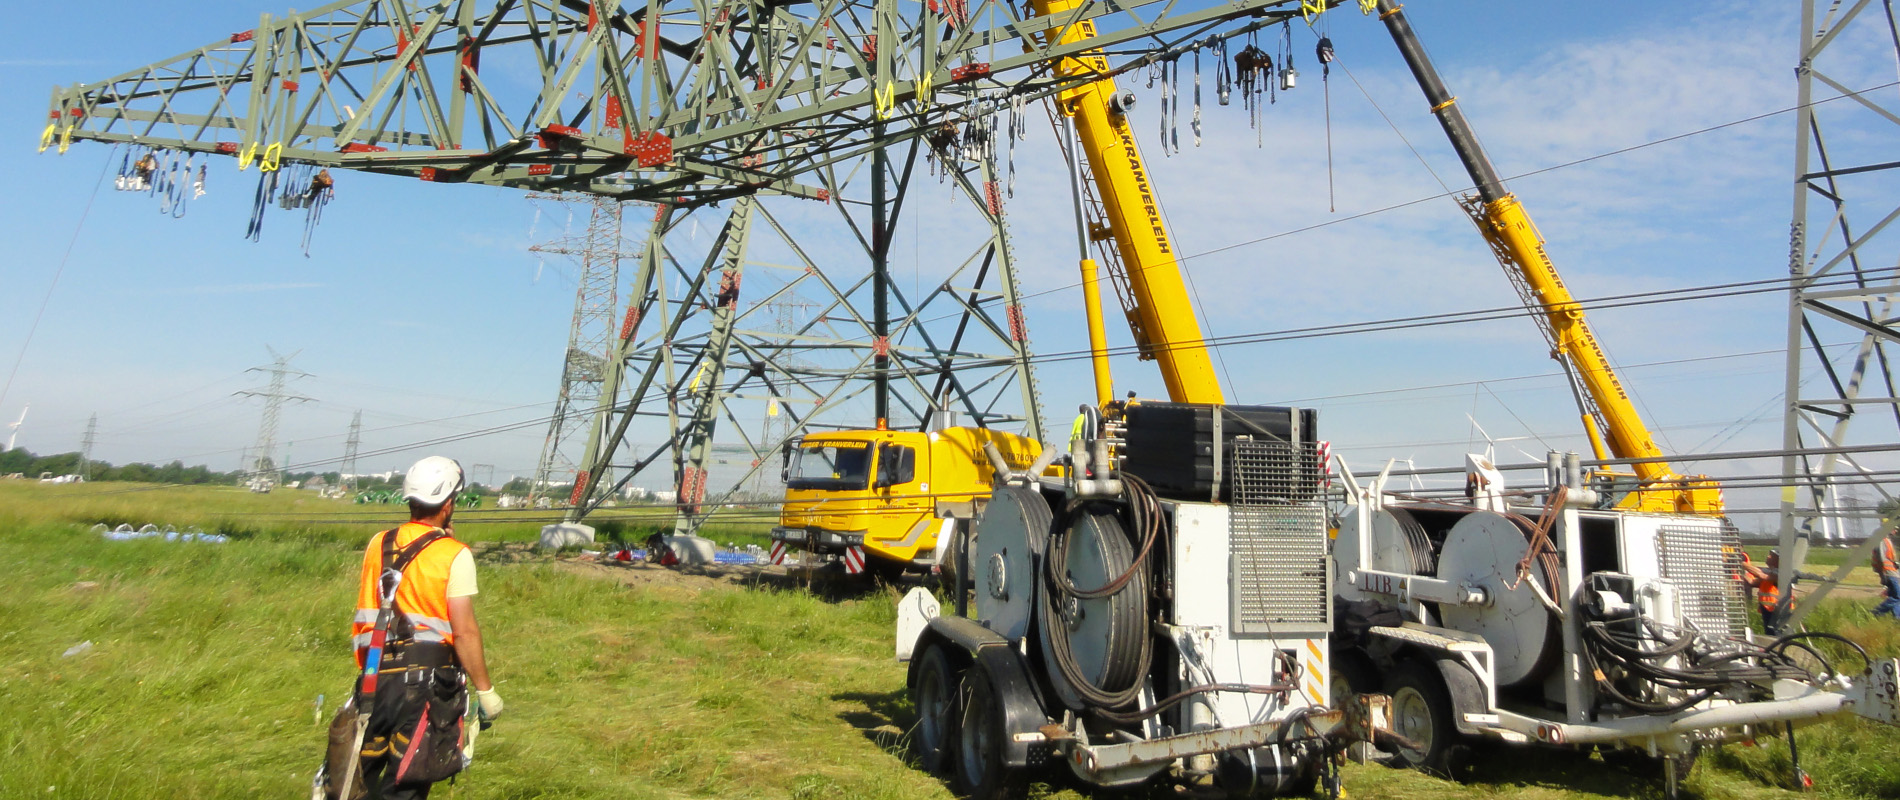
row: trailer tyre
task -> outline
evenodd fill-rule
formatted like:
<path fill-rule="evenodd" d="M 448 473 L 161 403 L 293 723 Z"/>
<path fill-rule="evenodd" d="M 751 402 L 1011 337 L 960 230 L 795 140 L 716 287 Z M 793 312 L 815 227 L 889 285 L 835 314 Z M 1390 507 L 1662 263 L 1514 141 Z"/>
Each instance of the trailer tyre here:
<path fill-rule="evenodd" d="M 972 800 L 1013 800 L 1022 796 L 1026 787 L 1022 770 L 1008 766 L 1005 759 L 1008 733 L 1005 729 L 1005 717 L 1001 696 L 995 689 L 988 669 L 979 663 L 964 672 L 960 693 L 961 703 L 961 722 L 956 731 L 952 788 Z"/>
<path fill-rule="evenodd" d="M 932 644 L 926 648 L 918 663 L 915 681 L 910 687 L 910 697 L 919 717 L 910 740 L 923 769 L 938 775 L 949 768 L 961 710 L 958 705 L 960 675 L 942 645 Z"/>
<path fill-rule="evenodd" d="M 1407 661 L 1400 664 L 1392 677 L 1390 689 L 1394 731 L 1418 747 L 1393 747 L 1397 759 L 1406 766 L 1446 777 L 1452 777 L 1454 754 L 1459 744 L 1452 701 L 1441 677 L 1433 666 L 1415 661 Z"/>

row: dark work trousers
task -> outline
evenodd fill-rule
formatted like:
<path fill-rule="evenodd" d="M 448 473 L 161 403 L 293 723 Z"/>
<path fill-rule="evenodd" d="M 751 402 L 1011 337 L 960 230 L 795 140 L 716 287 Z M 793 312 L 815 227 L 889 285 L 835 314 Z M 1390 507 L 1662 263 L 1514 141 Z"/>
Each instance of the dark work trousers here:
<path fill-rule="evenodd" d="M 388 756 L 363 759 L 361 767 L 364 771 L 364 785 L 369 788 L 369 800 L 423 800 L 430 792 L 433 784 L 413 784 L 401 786 L 394 785 L 395 774 L 400 763 L 400 753 L 393 753 Z"/>

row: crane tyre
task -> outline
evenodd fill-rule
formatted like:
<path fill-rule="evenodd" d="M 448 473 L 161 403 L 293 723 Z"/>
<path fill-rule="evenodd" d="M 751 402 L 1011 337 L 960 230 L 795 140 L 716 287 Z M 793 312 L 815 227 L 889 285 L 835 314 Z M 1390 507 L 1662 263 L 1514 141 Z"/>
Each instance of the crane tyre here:
<path fill-rule="evenodd" d="M 917 665 L 916 676 L 909 689 L 910 698 L 918 716 L 911 738 L 911 746 L 923 769 L 934 774 L 941 774 L 950 766 L 961 715 L 959 704 L 961 671 L 954 666 L 943 646 L 933 643 L 925 649 Z"/>
<path fill-rule="evenodd" d="M 989 670 L 979 663 L 964 672 L 960 691 L 961 719 L 956 732 L 952 786 L 960 794 L 972 800 L 1015 800 L 1023 796 L 1026 786 L 1022 769 L 1008 766 L 1004 757 L 1008 737 L 1001 694 L 996 691 Z"/>
<path fill-rule="evenodd" d="M 1459 738 L 1450 694 L 1435 666 L 1426 662 L 1407 661 L 1400 663 L 1391 678 L 1389 687 L 1394 731 L 1418 747 L 1414 748 L 1401 746 L 1394 748 L 1397 760 L 1405 766 L 1445 777 L 1452 777 L 1455 751 L 1459 750 Z"/>

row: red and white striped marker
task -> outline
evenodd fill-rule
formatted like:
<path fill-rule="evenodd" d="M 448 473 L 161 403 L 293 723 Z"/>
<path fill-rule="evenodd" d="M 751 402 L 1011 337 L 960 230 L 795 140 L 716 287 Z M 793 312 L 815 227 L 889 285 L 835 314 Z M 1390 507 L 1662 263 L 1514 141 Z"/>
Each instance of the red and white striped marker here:
<path fill-rule="evenodd" d="M 847 574 L 855 575 L 863 573 L 865 569 L 865 555 L 862 546 L 850 546 L 844 553 L 844 563 Z"/>
<path fill-rule="evenodd" d="M 1320 441 L 1317 448 L 1321 474 L 1320 487 L 1324 489 L 1329 487 L 1333 476 L 1330 455 L 1330 441 Z"/>
<path fill-rule="evenodd" d="M 774 565 L 784 566 L 787 560 L 787 548 L 784 541 L 781 540 L 773 542 L 770 552 L 770 562 Z"/>

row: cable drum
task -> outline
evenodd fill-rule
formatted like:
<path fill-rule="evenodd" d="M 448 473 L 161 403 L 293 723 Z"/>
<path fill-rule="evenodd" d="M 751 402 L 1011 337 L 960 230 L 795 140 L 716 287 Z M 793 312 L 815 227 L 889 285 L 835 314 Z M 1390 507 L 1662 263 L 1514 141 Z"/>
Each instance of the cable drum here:
<path fill-rule="evenodd" d="M 1437 578 L 1457 584 L 1484 589 L 1490 599 L 1483 605 L 1440 604 L 1439 611 L 1443 626 L 1482 636 L 1493 649 L 1495 674 L 1500 686 L 1511 687 L 1538 682 L 1555 667 L 1562 652 L 1561 632 L 1557 620 L 1537 593 L 1554 596 L 1552 588 L 1560 584 L 1555 556 L 1543 552 L 1533 559 L 1529 570 L 1520 577 L 1517 568 L 1530 546 L 1535 523 L 1519 515 L 1480 511 L 1465 516 L 1447 534 L 1438 561 Z"/>
<path fill-rule="evenodd" d="M 1435 576 L 1437 568 L 1437 557 L 1428 535 L 1423 525 L 1419 523 L 1413 515 L 1401 508 L 1388 508 L 1384 510 L 1397 525 L 1400 534 L 1408 545 L 1414 574 L 1425 576 Z"/>
<path fill-rule="evenodd" d="M 1148 604 L 1149 571 L 1144 550 L 1138 551 L 1118 510 L 1104 503 L 1073 504 L 1054 527 L 1048 547 L 1046 577 L 1038 623 L 1045 660 L 1051 667 L 1051 681 L 1064 704 L 1075 710 L 1111 710 L 1131 707 L 1139 697 L 1151 652 Z M 1159 520 L 1138 519 L 1144 526 L 1161 524 Z M 1149 515 L 1137 511 L 1130 515 L 1143 519 Z M 1152 536 L 1144 536 L 1144 544 L 1152 544 Z"/>

